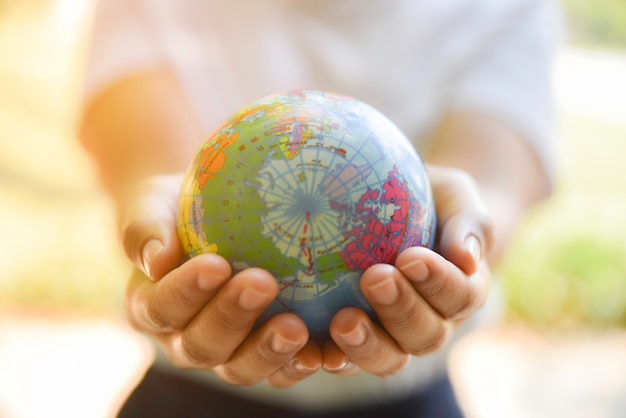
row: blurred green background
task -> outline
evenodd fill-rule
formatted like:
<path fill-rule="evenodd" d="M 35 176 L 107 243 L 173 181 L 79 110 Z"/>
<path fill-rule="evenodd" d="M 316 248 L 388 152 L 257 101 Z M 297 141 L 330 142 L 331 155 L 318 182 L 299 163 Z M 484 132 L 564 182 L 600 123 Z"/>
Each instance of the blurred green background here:
<path fill-rule="evenodd" d="M 563 7 L 568 27 L 568 38 L 565 50 L 557 63 L 554 80 L 559 120 L 559 161 L 555 194 L 550 200 L 529 215 L 503 264 L 498 269 L 506 293 L 510 318 L 522 320 L 541 326 L 567 328 L 585 326 L 604 328 L 626 325 L 626 163 L 626 20 L 626 2 L 622 0 L 563 0 Z"/>
<path fill-rule="evenodd" d="M 623 49 L 626 45 L 626 2 L 623 0 L 598 0 L 594 1 L 584 0 L 564 0 L 563 3 L 569 22 L 571 37 L 574 43 L 588 46 L 601 47 L 619 48 Z"/>
<path fill-rule="evenodd" d="M 112 205 L 98 189 L 92 165 L 76 141 L 81 69 L 92 3 L 63 0 L 0 0 L 0 246 L 0 309 L 68 309 L 107 313 L 118 312 L 120 297 L 129 269 L 118 247 Z M 528 215 L 505 260 L 495 269 L 507 295 L 509 320 L 521 320 L 544 327 L 610 327 L 626 325 L 626 117 L 626 3 L 622 0 L 564 0 L 563 4 L 570 28 L 568 45 L 560 55 L 555 68 L 555 88 L 559 119 L 559 154 L 554 197 Z"/>

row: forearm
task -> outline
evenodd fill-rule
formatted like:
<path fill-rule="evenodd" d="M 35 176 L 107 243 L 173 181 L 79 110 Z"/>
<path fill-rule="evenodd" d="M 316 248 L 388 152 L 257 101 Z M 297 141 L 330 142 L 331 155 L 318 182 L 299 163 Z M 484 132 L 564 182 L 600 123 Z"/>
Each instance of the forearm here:
<path fill-rule="evenodd" d="M 524 141 L 512 130 L 497 121 L 486 116 L 475 114 L 452 114 L 443 119 L 435 134 L 431 147 L 423 152 L 424 159 L 429 163 L 459 168 L 469 173 L 476 180 L 494 223 L 494 233 L 492 246 L 488 258 L 492 263 L 500 258 L 516 227 L 528 208 L 549 194 L 550 188 L 545 172 L 536 156 Z"/>
<path fill-rule="evenodd" d="M 85 110 L 80 139 L 93 156 L 100 170 L 103 183 L 120 207 L 139 181 L 150 175 L 179 172 L 185 169 L 202 138 L 201 129 L 181 89 L 166 71 L 155 71 L 124 79 L 106 91 Z M 509 128 L 485 116 L 474 114 L 453 114 L 443 119 L 428 149 L 421 152 L 428 163 L 459 168 L 469 173 L 477 182 L 495 224 L 494 242 L 489 257 L 491 261 L 497 260 L 508 242 L 517 224 L 528 208 L 550 192 L 544 171 L 530 148 Z"/>
<path fill-rule="evenodd" d="M 149 175 L 171 173 L 184 170 L 195 150 L 202 138 L 201 130 L 182 91 L 167 71 L 162 70 L 137 75 L 121 80 L 95 99 L 93 103 L 85 110 L 81 130 L 81 141 L 93 157 L 100 171 L 104 186 L 120 206 L 126 200 L 126 196 L 134 190 L 136 184 Z"/>

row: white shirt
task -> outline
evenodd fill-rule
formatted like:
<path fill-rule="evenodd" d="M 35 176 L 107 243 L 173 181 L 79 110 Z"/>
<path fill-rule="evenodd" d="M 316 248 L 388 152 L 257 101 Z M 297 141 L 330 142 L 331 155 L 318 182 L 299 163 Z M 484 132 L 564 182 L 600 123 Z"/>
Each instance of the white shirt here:
<path fill-rule="evenodd" d="M 559 34 L 559 20 L 553 3 L 546 0 L 168 0 L 105 0 L 99 5 L 87 74 L 87 95 L 89 99 L 119 79 L 158 66 L 170 67 L 183 87 L 199 120 L 207 134 L 239 108 L 263 96 L 290 89 L 311 88 L 333 91 L 359 99 L 375 107 L 397 124 L 419 150 L 428 145 L 429 135 L 444 113 L 455 111 L 483 112 L 509 125 L 527 141 L 550 174 L 551 168 L 552 113 L 550 95 L 550 59 Z M 263 384 L 250 388 L 233 388 L 241 393 L 266 400 L 321 409 L 337 404 L 372 402 L 411 391 L 427 384 L 444 371 L 446 352 L 414 359 L 402 373 L 383 380 L 364 373 L 343 379 L 321 372 L 290 389 L 274 390 Z M 208 372 L 190 374 L 227 388 Z"/>

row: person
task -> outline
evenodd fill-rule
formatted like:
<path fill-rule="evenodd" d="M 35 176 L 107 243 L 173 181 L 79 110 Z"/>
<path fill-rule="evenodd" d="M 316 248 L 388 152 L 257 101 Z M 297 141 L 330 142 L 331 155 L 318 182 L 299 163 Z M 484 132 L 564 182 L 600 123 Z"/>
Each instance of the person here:
<path fill-rule="evenodd" d="M 105 187 L 117 204 L 121 235 L 126 254 L 136 267 L 129 281 L 124 305 L 131 325 L 156 340 L 159 352 L 155 363 L 123 407 L 120 416 L 312 416 L 461 417 L 447 374 L 445 359 L 454 340 L 489 316 L 490 267 L 500 259 L 526 210 L 549 195 L 552 187 L 552 118 L 550 96 L 550 63 L 558 38 L 558 8 L 546 0 L 473 0 L 452 2 L 398 0 L 280 1 L 109 0 L 98 3 L 87 69 L 81 139 L 96 161 Z M 329 340 L 319 344 L 310 340 L 302 320 L 291 314 L 279 314 L 257 330 L 251 325 L 278 292 L 274 277 L 259 268 L 250 268 L 233 275 L 228 261 L 212 253 L 184 260 L 175 229 L 176 208 L 183 172 L 205 136 L 241 107 L 265 95 L 296 88 L 331 90 L 362 100 L 384 113 L 410 138 L 426 162 L 436 202 L 438 219 L 436 251 L 418 247 L 406 249 L 392 265 L 374 265 L 363 274 L 359 287 L 381 321 L 374 324 L 360 309 L 342 309 L 332 320 Z"/>

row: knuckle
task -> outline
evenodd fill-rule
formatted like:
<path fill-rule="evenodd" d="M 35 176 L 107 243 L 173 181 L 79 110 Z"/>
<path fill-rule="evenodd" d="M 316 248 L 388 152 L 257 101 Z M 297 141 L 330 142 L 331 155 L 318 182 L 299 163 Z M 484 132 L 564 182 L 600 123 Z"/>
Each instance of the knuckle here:
<path fill-rule="evenodd" d="M 450 315 L 445 319 L 452 319 L 457 316 L 466 312 L 473 309 L 478 303 L 478 293 L 472 288 L 467 291 L 462 292 L 455 311 L 455 315 Z"/>
<path fill-rule="evenodd" d="M 477 292 L 472 288 L 467 289 L 457 289 L 453 292 L 449 292 L 444 290 L 440 291 L 437 296 L 441 297 L 444 296 L 449 302 L 444 306 L 436 310 L 444 320 L 451 320 L 465 315 L 469 311 L 473 310 L 477 303 L 478 297 Z"/>
<path fill-rule="evenodd" d="M 479 303 L 480 295 L 478 290 L 471 280 L 460 282 L 450 267 L 448 267 L 440 280 L 433 281 L 423 292 L 424 297 L 428 300 L 438 301 L 433 305 L 442 318 L 447 320 L 456 318 L 463 315 L 467 312 L 473 310 Z M 445 300 L 445 303 L 440 302 Z"/>
<path fill-rule="evenodd" d="M 186 337 L 183 335 L 180 340 L 178 351 L 185 361 L 185 363 L 198 367 L 213 367 L 216 365 L 221 364 L 223 360 L 216 353 L 212 353 L 206 346 L 202 345 L 192 338 Z"/>
<path fill-rule="evenodd" d="M 145 320 L 150 328 L 156 332 L 162 333 L 171 332 L 173 328 L 168 319 L 163 313 L 161 309 L 154 303 L 146 303 L 144 307 L 144 312 Z"/>
<path fill-rule="evenodd" d="M 394 311 L 394 315 L 391 316 L 386 319 L 386 322 L 395 328 L 401 328 L 399 329 L 409 328 L 413 328 L 415 324 L 421 322 L 422 316 L 422 309 L 416 304 L 418 303 L 414 303 L 405 309 Z"/>
<path fill-rule="evenodd" d="M 424 334 L 424 337 L 419 345 L 408 351 L 413 355 L 418 356 L 430 354 L 443 348 L 447 341 L 448 337 L 448 328 L 444 322 L 437 321 L 439 322 L 432 328 L 428 334 Z"/>
<path fill-rule="evenodd" d="M 364 350 L 361 351 L 357 357 L 358 358 L 352 359 L 360 362 L 371 362 L 372 360 L 384 358 L 385 352 L 384 348 L 382 343 L 378 342 L 372 344 L 367 344 Z"/>
<path fill-rule="evenodd" d="M 402 356 L 398 356 L 396 360 L 387 368 L 377 373 L 378 377 L 388 377 L 396 374 L 404 369 L 408 364 L 410 360 L 410 356 L 411 355 L 407 354 Z"/>
<path fill-rule="evenodd" d="M 463 291 L 458 293 L 457 298 L 458 299 L 452 311 L 446 315 L 443 315 L 444 319 L 453 320 L 463 318 L 481 308 L 486 303 L 486 293 L 483 293 L 480 288 L 473 283 L 469 283 L 468 288 Z"/>
<path fill-rule="evenodd" d="M 176 303 L 182 306 L 196 306 L 200 303 L 206 300 L 205 294 L 201 291 L 200 292 L 188 285 L 189 284 L 181 281 L 173 283 L 174 289 L 174 295 L 176 299 Z"/>
<path fill-rule="evenodd" d="M 446 298 L 451 294 L 450 283 L 446 278 L 442 280 L 433 280 L 426 289 L 423 290 L 423 296 L 427 299 L 433 299 L 437 300 Z"/>
<path fill-rule="evenodd" d="M 268 366 L 272 367 L 273 366 L 278 366 L 284 363 L 284 360 L 276 355 L 276 354 L 267 350 L 262 349 L 258 348 L 253 350 L 251 354 L 253 362 L 257 365 L 264 368 Z"/>
<path fill-rule="evenodd" d="M 220 367 L 219 373 L 221 378 L 226 382 L 232 385 L 239 386 L 253 386 L 257 384 L 261 379 L 251 376 L 236 369 L 231 367 L 223 366 L 225 367 Z"/>
<path fill-rule="evenodd" d="M 211 310 L 212 319 L 215 324 L 219 324 L 219 326 L 224 333 L 228 334 L 241 332 L 242 330 L 247 329 L 247 322 L 243 315 L 235 315 L 227 310 L 224 306 L 220 306 L 220 304 L 217 304 L 215 309 Z"/>

